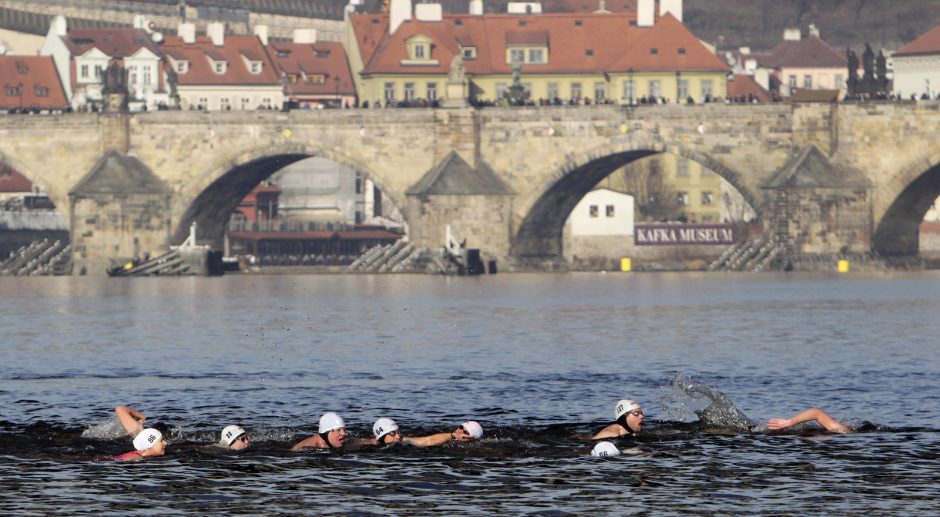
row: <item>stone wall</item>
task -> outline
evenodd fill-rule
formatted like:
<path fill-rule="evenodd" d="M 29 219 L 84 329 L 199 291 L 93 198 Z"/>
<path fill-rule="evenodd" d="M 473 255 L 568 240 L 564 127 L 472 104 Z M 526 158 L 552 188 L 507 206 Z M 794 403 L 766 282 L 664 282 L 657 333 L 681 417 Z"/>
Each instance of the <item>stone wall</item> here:
<path fill-rule="evenodd" d="M 788 252 L 799 254 L 814 254 L 865 253 L 870 250 L 872 229 L 871 218 L 871 195 L 869 189 L 828 189 L 819 188 L 781 190 L 775 191 L 775 239 L 787 247 Z"/>
<path fill-rule="evenodd" d="M 411 223 L 410 239 L 419 246 L 437 249 L 445 245 L 446 226 L 450 225 L 452 236 L 459 241 L 466 241 L 466 247 L 480 249 L 484 262 L 494 259 L 504 264 L 509 254 L 508 232 L 512 222 L 512 196 L 485 196 L 479 195 L 467 196 L 447 195 L 445 196 L 429 196 L 425 199 L 415 196 L 408 196 L 408 218 Z"/>

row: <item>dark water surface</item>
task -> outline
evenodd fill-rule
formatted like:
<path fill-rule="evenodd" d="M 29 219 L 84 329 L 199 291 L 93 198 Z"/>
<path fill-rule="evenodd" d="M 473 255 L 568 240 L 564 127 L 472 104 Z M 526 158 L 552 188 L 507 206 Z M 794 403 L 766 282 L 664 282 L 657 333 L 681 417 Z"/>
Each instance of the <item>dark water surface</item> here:
<path fill-rule="evenodd" d="M 878 276 L 670 274 L 501 275 L 479 278 L 408 276 L 230 276 L 222 278 L 0 278 L 0 514 L 196 513 L 564 514 L 657 512 L 679 514 L 936 513 L 940 490 L 940 273 Z M 482 442 L 423 449 L 404 447 L 336 453 L 286 451 L 291 443 L 315 431 L 320 413 L 339 411 L 352 435 L 368 436 L 373 421 L 382 415 L 396 419 L 407 435 L 449 430 L 468 417 L 482 422 L 487 434 Z M 809 432 L 784 436 L 719 430 L 697 423 L 696 404 L 671 385 L 677 376 L 722 390 L 746 416 L 761 422 L 816 405 L 863 431 L 846 437 Z M 130 440 L 83 438 L 82 432 L 109 419 L 114 405 L 128 403 L 170 427 L 168 455 L 144 462 L 120 463 L 102 459 L 131 449 Z M 621 442 L 622 457 L 593 459 L 585 437 L 611 420 L 614 403 L 621 398 L 638 399 L 648 415 L 641 440 Z M 216 441 L 222 425 L 243 424 L 255 439 L 252 450 L 233 455 L 199 447 Z"/>

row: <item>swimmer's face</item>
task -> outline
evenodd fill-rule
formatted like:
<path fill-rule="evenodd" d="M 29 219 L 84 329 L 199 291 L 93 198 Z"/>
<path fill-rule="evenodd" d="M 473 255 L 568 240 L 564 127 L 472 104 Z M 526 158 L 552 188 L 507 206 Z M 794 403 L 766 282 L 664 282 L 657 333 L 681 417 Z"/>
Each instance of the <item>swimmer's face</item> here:
<path fill-rule="evenodd" d="M 397 431 L 391 431 L 383 436 L 381 440 L 383 444 L 401 443 L 401 434 Z"/>
<path fill-rule="evenodd" d="M 161 440 L 157 442 L 145 452 L 147 456 L 160 456 L 164 454 L 167 443 L 165 439 L 161 439 Z"/>
<path fill-rule="evenodd" d="M 344 428 L 340 428 L 338 429 L 332 430 L 327 433 L 327 439 L 331 446 L 339 448 L 343 446 L 346 434 Z"/>
<path fill-rule="evenodd" d="M 248 448 L 250 444 L 250 439 L 247 434 L 243 434 L 237 438 L 231 443 L 229 447 L 234 450 L 242 450 Z"/>
<path fill-rule="evenodd" d="M 454 438 L 458 441 L 470 441 L 474 439 L 472 435 L 461 426 L 454 431 Z"/>
<path fill-rule="evenodd" d="M 627 413 L 626 421 L 630 429 L 634 432 L 639 432 L 641 429 L 642 423 L 645 417 L 643 410 L 638 408 Z"/>

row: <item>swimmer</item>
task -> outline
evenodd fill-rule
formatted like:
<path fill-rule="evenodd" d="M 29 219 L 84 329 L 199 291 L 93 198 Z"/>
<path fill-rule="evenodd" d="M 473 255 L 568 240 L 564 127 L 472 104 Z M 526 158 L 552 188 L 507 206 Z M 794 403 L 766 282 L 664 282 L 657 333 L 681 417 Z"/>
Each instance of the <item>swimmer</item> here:
<path fill-rule="evenodd" d="M 134 439 L 133 443 L 135 450 L 114 457 L 115 460 L 122 461 L 134 461 L 148 458 L 161 456 L 165 454 L 165 449 L 168 444 L 165 440 L 161 432 L 152 428 L 143 429 Z"/>
<path fill-rule="evenodd" d="M 118 420 L 130 436 L 137 436 L 143 429 L 143 423 L 146 418 L 144 414 L 129 406 L 121 405 L 115 407 L 115 414 Z"/>
<path fill-rule="evenodd" d="M 236 425 L 228 425 L 222 431 L 219 446 L 235 450 L 243 450 L 248 448 L 250 444 L 250 438 L 244 429 Z"/>
<path fill-rule="evenodd" d="M 852 429 L 835 419 L 819 408 L 813 407 L 797 414 L 788 419 L 770 419 L 768 422 L 768 429 L 772 431 L 778 431 L 786 429 L 805 422 L 816 421 L 829 432 L 842 434 L 853 433 Z"/>
<path fill-rule="evenodd" d="M 290 448 L 293 451 L 297 451 L 303 448 L 308 447 L 323 449 L 335 449 L 342 448 L 346 437 L 344 420 L 334 412 L 328 412 L 323 414 L 319 420 L 318 429 L 318 434 L 309 437 L 299 442 Z"/>
<path fill-rule="evenodd" d="M 626 436 L 634 436 L 640 432 L 644 416 L 642 409 L 636 401 L 630 400 L 619 400 L 615 407 L 615 421 L 607 426 L 590 438 L 593 440 L 600 440 L 608 438 L 616 438 Z"/>
<path fill-rule="evenodd" d="M 387 445 L 397 443 L 402 443 L 420 447 L 436 446 L 452 441 L 471 441 L 481 438 L 483 434 L 482 426 L 473 420 L 465 422 L 452 432 L 438 433 L 422 437 L 403 437 L 396 422 L 392 419 L 383 417 L 377 420 L 373 426 L 374 439 L 358 440 L 356 445 Z"/>
<path fill-rule="evenodd" d="M 612 443 L 608 441 L 602 441 L 597 443 L 591 452 L 591 455 L 597 457 L 609 457 L 621 455 L 621 451 Z"/>

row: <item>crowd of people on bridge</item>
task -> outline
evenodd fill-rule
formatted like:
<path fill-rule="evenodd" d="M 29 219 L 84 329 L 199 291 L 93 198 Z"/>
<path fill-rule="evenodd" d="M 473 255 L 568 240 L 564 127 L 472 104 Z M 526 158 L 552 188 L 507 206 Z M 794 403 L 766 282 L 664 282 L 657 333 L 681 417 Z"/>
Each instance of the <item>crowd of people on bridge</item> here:
<path fill-rule="evenodd" d="M 482 439 L 484 432 L 482 427 L 478 422 L 470 420 L 463 422 L 453 430 L 422 436 L 406 436 L 394 420 L 387 417 L 378 418 L 372 426 L 373 437 L 347 440 L 345 419 L 330 410 L 320 417 L 316 434 L 302 439 L 291 446 L 290 450 L 295 452 L 307 449 L 337 450 L 347 448 L 383 447 L 401 444 L 419 447 L 430 447 L 439 446 L 452 442 L 471 442 Z M 127 405 L 120 405 L 115 408 L 115 416 L 128 436 L 132 437 L 133 450 L 112 458 L 119 461 L 134 461 L 163 456 L 169 444 L 162 431 L 155 427 L 144 427 L 146 416 L 141 412 Z M 642 432 L 645 415 L 641 405 L 636 400 L 624 399 L 617 402 L 614 409 L 614 421 L 605 426 L 588 439 L 596 443 L 590 453 L 594 456 L 614 456 L 620 454 L 620 450 L 611 440 L 637 437 Z M 779 432 L 807 422 L 815 421 L 828 432 L 843 434 L 854 431 L 818 408 L 810 408 L 789 418 L 776 418 L 768 420 L 767 429 L 773 432 Z M 236 451 L 248 449 L 251 444 L 250 434 L 242 427 L 234 424 L 225 426 L 221 431 L 219 442 L 210 446 Z"/>

